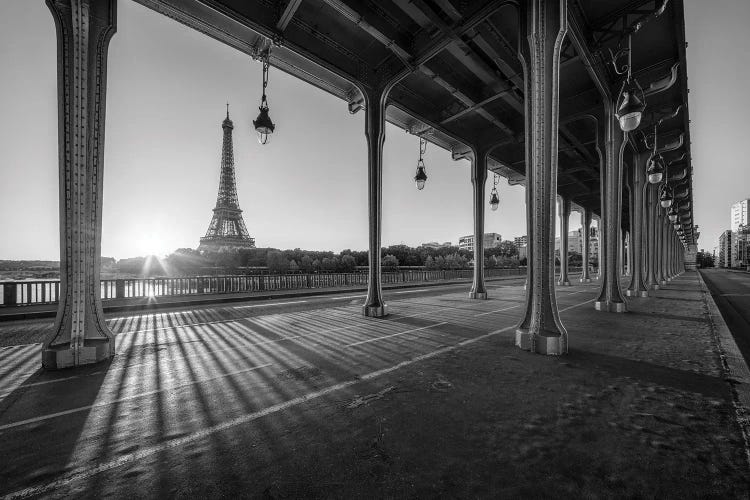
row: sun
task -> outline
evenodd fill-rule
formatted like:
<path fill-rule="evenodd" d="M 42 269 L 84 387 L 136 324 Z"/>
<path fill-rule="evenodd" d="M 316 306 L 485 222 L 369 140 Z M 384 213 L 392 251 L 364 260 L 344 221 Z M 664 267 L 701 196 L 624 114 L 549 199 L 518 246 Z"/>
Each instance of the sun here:
<path fill-rule="evenodd" d="M 164 242 L 155 232 L 145 232 L 135 237 L 135 248 L 139 255 L 147 256 L 151 255 L 158 256 L 162 256 L 166 251 Z"/>

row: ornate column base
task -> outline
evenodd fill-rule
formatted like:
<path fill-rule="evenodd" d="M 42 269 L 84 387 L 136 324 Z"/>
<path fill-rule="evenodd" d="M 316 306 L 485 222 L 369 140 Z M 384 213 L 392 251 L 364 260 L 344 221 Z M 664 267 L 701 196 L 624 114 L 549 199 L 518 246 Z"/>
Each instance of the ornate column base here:
<path fill-rule="evenodd" d="M 473 291 L 469 293 L 469 298 L 472 299 L 484 300 L 488 299 L 488 293 L 486 292 L 475 292 Z"/>
<path fill-rule="evenodd" d="M 564 281 L 557 281 L 556 285 L 559 286 L 571 286 L 571 285 L 570 281 L 566 280 Z"/>
<path fill-rule="evenodd" d="M 84 345 L 79 350 L 79 355 L 78 362 L 76 363 L 73 349 L 67 344 L 52 346 L 42 351 L 42 364 L 45 369 L 54 370 L 90 364 L 94 364 L 110 358 L 110 339 L 87 339 Z"/>
<path fill-rule="evenodd" d="M 629 297 L 647 297 L 649 296 L 648 291 L 643 290 L 645 291 L 626 290 L 625 294 Z"/>
<path fill-rule="evenodd" d="M 562 355 L 567 353 L 567 334 L 563 335 L 552 333 L 547 334 L 546 332 L 536 335 L 532 343 L 532 336 L 527 330 L 519 329 L 516 332 L 516 346 L 524 350 L 540 354 L 553 355 Z"/>
<path fill-rule="evenodd" d="M 627 312 L 627 308 L 626 303 L 622 302 L 600 301 L 595 301 L 594 306 L 597 311 L 610 312 L 620 313 Z"/>
<path fill-rule="evenodd" d="M 366 305 L 362 306 L 363 315 L 367 317 L 384 317 L 388 315 L 388 308 L 386 304 L 381 305 L 377 306 L 370 305 Z"/>
<path fill-rule="evenodd" d="M 590 283 L 592 281 L 591 278 L 581 278 L 579 281 L 582 283 Z"/>

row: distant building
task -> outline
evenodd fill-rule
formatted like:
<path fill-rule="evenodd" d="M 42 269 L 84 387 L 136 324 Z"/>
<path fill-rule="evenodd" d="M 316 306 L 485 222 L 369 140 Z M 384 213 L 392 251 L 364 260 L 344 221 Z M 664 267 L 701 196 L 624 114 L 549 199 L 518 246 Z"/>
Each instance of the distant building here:
<path fill-rule="evenodd" d="M 576 230 L 568 232 L 568 252 L 575 252 L 582 255 L 583 253 L 583 242 L 582 227 Z M 599 249 L 598 232 L 597 227 L 591 227 L 589 233 L 589 257 L 598 256 Z M 556 236 L 555 243 L 555 250 L 559 251 L 560 247 L 560 238 Z"/>
<path fill-rule="evenodd" d="M 731 232 L 737 232 L 741 226 L 746 226 L 750 225 L 750 216 L 749 212 L 750 208 L 750 199 L 746 199 L 737 202 L 732 205 L 731 212 Z"/>
<path fill-rule="evenodd" d="M 750 266 L 750 225 L 740 225 L 738 230 L 731 233 L 732 242 L 731 243 L 731 267 L 742 267 L 742 268 Z"/>
<path fill-rule="evenodd" d="M 501 242 L 501 235 L 497 233 L 485 233 L 483 239 L 483 246 L 485 249 L 499 246 Z M 467 235 L 459 238 L 459 249 L 471 251 L 475 250 L 474 249 L 474 235 Z"/>
<path fill-rule="evenodd" d="M 720 235 L 719 240 L 718 267 L 724 268 L 731 267 L 732 245 L 732 230 L 726 230 Z"/>
<path fill-rule="evenodd" d="M 582 253 L 582 241 L 581 237 L 580 230 L 574 231 L 569 231 L 568 236 L 568 253 L 573 252 Z M 555 238 L 555 250 L 560 250 L 560 238 L 559 236 Z"/>
<path fill-rule="evenodd" d="M 452 245 L 450 241 L 448 242 L 439 243 L 435 241 L 436 242 L 430 242 L 424 243 L 420 245 L 422 248 L 431 248 L 435 249 L 451 247 Z"/>
<path fill-rule="evenodd" d="M 522 235 L 524 236 L 515 237 L 514 239 L 514 243 L 517 249 L 523 246 L 525 247 L 526 246 L 528 241 L 527 236 L 528 235 Z"/>
<path fill-rule="evenodd" d="M 750 225 L 740 225 L 736 231 L 726 230 L 720 235 L 717 256 L 715 266 L 723 268 L 731 268 L 746 267 L 750 266 Z"/>

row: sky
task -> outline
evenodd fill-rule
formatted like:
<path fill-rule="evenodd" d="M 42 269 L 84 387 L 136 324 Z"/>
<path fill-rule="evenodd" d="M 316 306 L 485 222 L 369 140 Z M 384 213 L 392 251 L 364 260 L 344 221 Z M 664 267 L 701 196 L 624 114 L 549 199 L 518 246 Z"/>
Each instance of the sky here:
<path fill-rule="evenodd" d="M 119 258 L 150 254 L 163 255 L 183 246 L 195 248 L 208 227 L 218 188 L 223 117 L 227 100 L 234 125 L 234 150 L 239 200 L 249 232 L 260 247 L 330 250 L 367 249 L 367 170 L 363 112 L 350 116 L 345 102 L 271 67 L 268 96 L 276 131 L 270 145 L 258 145 L 252 127 L 261 95 L 261 65 L 246 55 L 128 0 L 118 1 L 118 27 L 109 49 L 103 209 L 102 256 Z M 59 259 L 56 57 L 54 20 L 42 1 L 0 0 L 0 67 L 5 68 L 0 83 L 0 214 L 0 259 Z M 742 21 L 750 18 L 750 2 L 739 0 L 712 2 L 686 0 L 691 126 L 694 173 L 696 221 L 701 227 L 700 246 L 710 250 L 729 221 L 730 203 L 750 195 L 750 170 L 741 163 L 740 146 L 750 130 L 742 115 L 741 83 L 750 80 L 750 55 L 743 50 L 750 42 Z M 425 190 L 417 191 L 412 180 L 418 155 L 418 138 L 388 124 L 384 152 L 382 245 L 403 244 L 414 246 L 430 241 L 457 243 L 459 237 L 472 232 L 472 200 L 469 162 L 452 160 L 449 152 L 429 144 L 425 158 L 429 178 Z M 526 234 L 524 188 L 499 180 L 501 204 L 497 212 L 487 210 L 485 231 L 501 233 L 503 240 Z M 578 213 L 571 216 L 571 231 L 580 226 Z M 486 191 L 487 199 L 493 180 L 489 175 Z"/>

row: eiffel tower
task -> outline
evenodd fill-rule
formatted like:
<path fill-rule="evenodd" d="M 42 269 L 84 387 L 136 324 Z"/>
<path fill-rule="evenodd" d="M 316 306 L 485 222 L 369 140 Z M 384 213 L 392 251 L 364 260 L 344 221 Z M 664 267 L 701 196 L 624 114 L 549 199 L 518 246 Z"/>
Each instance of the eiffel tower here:
<path fill-rule="evenodd" d="M 242 216 L 242 211 L 239 207 L 235 177 L 232 134 L 233 124 L 229 117 L 229 105 L 227 104 L 227 118 L 222 122 L 223 136 L 221 170 L 218 196 L 211 221 L 205 236 L 200 239 L 199 251 L 229 251 L 247 248 L 255 248 L 255 241 L 249 234 Z"/>

